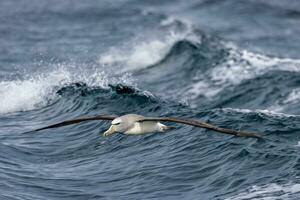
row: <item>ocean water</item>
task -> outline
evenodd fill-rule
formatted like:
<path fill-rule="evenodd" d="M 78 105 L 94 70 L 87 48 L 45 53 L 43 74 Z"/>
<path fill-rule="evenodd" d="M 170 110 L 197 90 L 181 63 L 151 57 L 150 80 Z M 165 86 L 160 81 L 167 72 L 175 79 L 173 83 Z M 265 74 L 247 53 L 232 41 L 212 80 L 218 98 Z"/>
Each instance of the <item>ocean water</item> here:
<path fill-rule="evenodd" d="M 210 199 L 243 200 L 300 199 L 300 56 L 300 1 L 262 0 L 239 1 L 191 0 L 140 1 L 134 0 L 98 1 L 60 0 L 1 0 L 0 5 L 0 200 L 121 199 Z M 185 125 L 171 124 L 177 128 L 166 133 L 131 136 L 117 134 L 105 138 L 101 135 L 109 126 L 109 121 L 92 121 L 28 134 L 24 132 L 62 121 L 86 115 L 107 114 L 121 115 L 134 112 L 147 116 L 171 116 L 192 118 L 208 122 L 220 127 L 257 132 L 263 140 L 239 138 Z"/>

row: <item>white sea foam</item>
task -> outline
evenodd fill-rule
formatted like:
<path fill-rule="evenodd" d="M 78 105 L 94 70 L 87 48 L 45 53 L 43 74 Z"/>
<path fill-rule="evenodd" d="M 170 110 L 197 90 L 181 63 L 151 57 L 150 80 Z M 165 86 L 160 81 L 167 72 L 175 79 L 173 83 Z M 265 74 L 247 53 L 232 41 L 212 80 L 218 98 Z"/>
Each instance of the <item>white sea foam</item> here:
<path fill-rule="evenodd" d="M 21 111 L 33 109 L 38 105 L 42 105 L 45 104 L 48 98 L 49 92 L 52 88 L 56 85 L 62 84 L 69 81 L 70 76 L 68 72 L 64 71 L 58 71 L 47 74 L 49 75 L 44 74 L 40 74 L 35 77 L 32 77 L 26 80 L 4 81 L 0 83 L 0 113 L 4 113 L 17 111 Z"/>
<path fill-rule="evenodd" d="M 226 85 L 238 84 L 242 81 L 256 77 L 261 75 L 269 71 L 274 70 L 285 71 L 300 72 L 300 60 L 294 59 L 285 58 L 269 57 L 244 50 L 240 52 L 234 48 L 230 50 L 229 57 L 225 63 L 217 67 L 212 70 L 210 75 L 212 80 L 213 80 L 219 84 Z"/>
<path fill-rule="evenodd" d="M 267 185 L 261 186 L 257 186 L 255 185 L 250 188 L 246 191 L 234 196 L 228 198 L 225 200 L 267 200 L 284 199 L 288 200 L 290 199 L 294 199 L 298 196 L 299 198 L 300 192 L 300 184 L 289 183 L 287 184 L 281 185 L 273 183 Z"/>
<path fill-rule="evenodd" d="M 287 108 L 291 107 L 293 105 L 295 106 L 299 104 L 300 100 L 300 88 L 294 88 L 283 98 L 286 98 L 282 100 L 280 99 L 278 100 L 270 107 L 267 109 L 273 110 L 277 112 L 282 112 Z"/>
<path fill-rule="evenodd" d="M 190 89 L 187 90 L 186 95 L 184 95 L 185 100 L 193 99 L 198 97 L 199 94 L 208 97 L 212 97 L 219 93 L 222 89 L 221 87 L 214 87 L 214 86 L 209 84 L 208 82 L 204 81 L 198 81 L 200 82 L 193 83 L 190 88 Z M 194 106 L 192 105 L 191 105 L 192 107 Z"/>
<path fill-rule="evenodd" d="M 169 16 L 171 17 L 168 17 L 162 20 L 160 23 L 161 26 L 168 26 L 174 24 L 176 22 L 176 18 Z"/>
<path fill-rule="evenodd" d="M 240 84 L 242 81 L 252 79 L 258 76 L 260 76 L 272 70 L 283 71 L 300 72 L 300 60 L 296 59 L 285 58 L 271 57 L 250 52 L 245 50 L 240 50 L 232 45 L 230 46 L 229 55 L 227 61 L 213 68 L 207 72 L 205 77 L 200 77 L 198 81 L 193 83 L 193 84 L 188 91 L 188 93 L 195 93 L 190 97 L 195 98 L 200 95 L 204 95 L 208 98 L 212 98 L 225 88 L 229 86 Z M 299 92 L 291 94 L 290 100 L 296 96 L 298 96 Z M 199 86 L 207 85 L 208 82 L 210 86 L 204 88 Z"/>
<path fill-rule="evenodd" d="M 6 113 L 20 111 L 25 111 L 34 109 L 46 105 L 51 99 L 55 98 L 57 88 L 63 87 L 64 85 L 76 82 L 84 82 L 90 86 L 94 86 L 107 87 L 109 83 L 117 82 L 129 85 L 133 83 L 131 76 L 125 73 L 122 77 L 114 78 L 108 76 L 107 74 L 100 70 L 90 71 L 92 72 L 86 72 L 83 70 L 78 69 L 78 70 L 71 69 L 67 67 L 61 66 L 57 66 L 53 71 L 40 73 L 32 75 L 24 80 L 20 80 L 4 81 L 0 82 L 0 113 Z"/>
<path fill-rule="evenodd" d="M 291 107 L 292 105 L 297 106 L 299 104 L 300 100 L 300 88 L 294 88 L 286 95 L 284 100 L 277 100 L 274 105 L 269 108 L 277 112 L 281 112 L 285 110 L 287 108 Z"/>
<path fill-rule="evenodd" d="M 123 70 L 123 72 L 142 68 L 153 65 L 163 59 L 170 50 L 173 45 L 178 41 L 185 39 L 195 40 L 195 36 L 189 35 L 189 30 L 185 31 L 180 33 L 171 31 L 165 36 L 161 38 L 149 39 L 142 40 L 140 39 L 136 39 L 125 44 L 120 47 L 111 48 L 108 52 L 100 56 L 99 61 L 100 65 L 109 65 L 107 66 L 116 65 L 121 65 L 126 67 Z"/>
<path fill-rule="evenodd" d="M 282 102 L 286 104 L 290 104 L 293 103 L 291 104 L 298 103 L 300 100 L 300 88 L 296 88 L 292 90 L 287 97 L 287 98 Z"/>
<path fill-rule="evenodd" d="M 168 44 L 173 42 L 171 40 L 165 42 L 161 40 L 153 40 L 151 41 L 145 42 L 141 42 L 128 51 L 124 50 L 125 51 L 120 51 L 116 49 L 111 49 L 111 50 L 108 54 L 104 54 L 100 59 L 100 62 L 104 64 L 123 63 L 124 63 L 128 66 L 135 68 L 136 67 L 143 66 L 141 67 L 147 66 L 153 64 L 161 59 L 161 53 L 164 54 L 167 52 Z"/>
<path fill-rule="evenodd" d="M 227 111 L 231 111 L 241 113 L 255 113 L 262 114 L 273 117 L 300 117 L 300 115 L 293 115 L 284 113 L 274 112 L 273 110 L 259 109 L 252 110 L 248 109 L 229 108 L 223 108 L 220 110 Z"/>

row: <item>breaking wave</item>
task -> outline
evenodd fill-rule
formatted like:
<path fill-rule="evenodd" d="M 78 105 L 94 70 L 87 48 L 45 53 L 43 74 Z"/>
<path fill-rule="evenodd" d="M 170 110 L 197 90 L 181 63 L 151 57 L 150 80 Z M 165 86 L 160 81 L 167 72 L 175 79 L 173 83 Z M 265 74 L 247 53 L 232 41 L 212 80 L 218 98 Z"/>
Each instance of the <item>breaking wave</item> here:
<path fill-rule="evenodd" d="M 131 85 L 134 83 L 129 74 L 124 74 L 118 77 L 111 77 L 106 73 L 100 69 L 93 71 L 88 71 L 74 70 L 74 68 L 68 68 L 67 66 L 63 66 L 59 65 L 53 70 L 48 72 L 44 72 L 33 74 L 29 76 L 27 75 L 23 80 L 1 81 L 0 84 L 0 113 L 6 113 L 31 110 L 45 106 L 51 101 L 57 98 L 56 91 L 65 86 L 69 85 L 73 83 L 82 82 L 86 84 L 91 87 L 98 87 L 107 88 L 109 84 L 115 84 L 119 83 L 124 84 Z"/>

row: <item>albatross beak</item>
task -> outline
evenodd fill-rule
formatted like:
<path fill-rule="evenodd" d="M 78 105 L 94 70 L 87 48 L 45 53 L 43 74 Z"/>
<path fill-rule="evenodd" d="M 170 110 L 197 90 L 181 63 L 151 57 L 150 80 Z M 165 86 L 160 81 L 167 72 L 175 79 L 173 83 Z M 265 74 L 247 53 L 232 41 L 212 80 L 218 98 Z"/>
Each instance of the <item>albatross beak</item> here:
<path fill-rule="evenodd" d="M 108 136 L 114 133 L 115 131 L 114 127 L 112 124 L 109 129 L 103 133 L 103 136 Z"/>

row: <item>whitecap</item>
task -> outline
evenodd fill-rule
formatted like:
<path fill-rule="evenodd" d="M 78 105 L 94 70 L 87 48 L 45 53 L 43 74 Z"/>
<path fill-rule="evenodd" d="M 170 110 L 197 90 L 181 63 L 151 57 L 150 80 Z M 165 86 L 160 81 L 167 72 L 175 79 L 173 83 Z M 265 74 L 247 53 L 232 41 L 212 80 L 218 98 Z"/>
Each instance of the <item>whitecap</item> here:
<path fill-rule="evenodd" d="M 50 97 L 51 91 L 55 85 L 63 84 L 69 81 L 71 75 L 66 71 L 60 70 L 47 74 L 39 74 L 26 80 L 22 80 L 4 81 L 0 82 L 0 113 L 5 113 L 18 111 L 22 111 L 34 109 L 38 105 L 40 106 L 45 105 Z"/>
<path fill-rule="evenodd" d="M 105 88 L 110 84 L 119 83 L 127 85 L 134 85 L 134 80 L 132 79 L 130 74 L 126 73 L 121 76 L 117 77 L 113 77 L 109 75 L 100 69 L 96 69 L 89 71 L 84 68 L 78 67 L 79 68 L 70 67 L 62 65 L 58 65 L 51 71 L 35 73 L 21 80 L 17 80 L 3 81 L 0 82 L 0 113 L 7 113 L 21 111 L 26 111 L 42 107 L 48 104 L 50 100 L 51 100 L 57 97 L 56 94 L 57 89 L 69 84 L 77 82 L 84 82 L 89 86 L 93 87 L 97 86 Z"/>
<path fill-rule="evenodd" d="M 263 55 L 255 53 L 250 52 L 246 50 L 239 51 L 237 48 L 231 48 L 229 51 L 229 56 L 226 62 L 221 65 L 214 68 L 210 73 L 211 79 L 220 85 L 234 85 L 238 84 L 243 81 L 248 79 L 252 79 L 265 73 L 272 70 L 287 71 L 296 72 L 300 72 L 300 60 L 287 58 L 270 57 Z"/>
<path fill-rule="evenodd" d="M 300 184 L 292 183 L 281 185 L 273 183 L 262 186 L 257 186 L 255 185 L 250 188 L 246 191 L 231 197 L 225 199 L 228 200 L 250 200 L 248 199 L 255 200 L 263 200 L 288 199 L 293 199 L 298 195 L 300 194 Z"/>
<path fill-rule="evenodd" d="M 188 87 L 187 93 L 192 94 L 190 99 L 196 99 L 199 95 L 203 95 L 208 98 L 212 98 L 224 89 L 228 87 L 240 84 L 243 81 L 255 78 L 273 70 L 282 71 L 296 72 L 300 72 L 300 60 L 297 59 L 273 57 L 247 51 L 248 50 L 241 50 L 232 45 L 226 44 L 224 46 L 228 48 L 229 54 L 225 62 L 221 64 L 216 66 L 205 73 L 205 76 L 197 77 L 198 81 L 196 81 Z M 292 100 L 296 96 L 298 97 L 299 92 L 297 91 L 292 94 L 287 100 Z M 207 87 L 199 87 L 199 86 L 207 85 Z"/>
<path fill-rule="evenodd" d="M 102 54 L 99 58 L 98 63 L 105 66 L 122 66 L 125 68 L 118 70 L 121 72 L 128 71 L 145 68 L 145 67 L 150 66 L 158 62 L 165 57 L 175 43 L 184 39 L 197 40 L 194 36 L 190 34 L 190 30 L 188 29 L 182 32 L 169 31 L 166 35 L 160 38 L 154 38 L 150 36 L 146 39 L 136 38 L 131 41 L 124 44 L 118 47 L 113 47 L 106 53 Z"/>
<path fill-rule="evenodd" d="M 280 99 L 278 100 L 270 107 L 267 109 L 273 110 L 277 112 L 281 112 L 290 107 L 294 105 L 295 107 L 300 101 L 300 88 L 294 88 L 286 95 L 285 95 L 283 100 Z"/>
<path fill-rule="evenodd" d="M 257 109 L 253 110 L 241 108 L 222 108 L 220 109 L 226 112 L 227 111 L 242 113 L 249 113 L 262 114 L 273 117 L 300 117 L 300 115 L 295 115 L 283 113 L 272 111 L 274 110 L 261 109 Z"/>
<path fill-rule="evenodd" d="M 294 104 L 299 102 L 300 100 L 300 88 L 296 88 L 291 91 L 283 102 L 283 103 L 288 104 Z"/>

